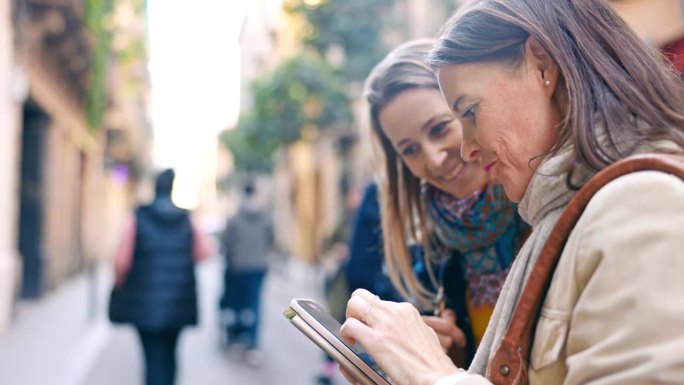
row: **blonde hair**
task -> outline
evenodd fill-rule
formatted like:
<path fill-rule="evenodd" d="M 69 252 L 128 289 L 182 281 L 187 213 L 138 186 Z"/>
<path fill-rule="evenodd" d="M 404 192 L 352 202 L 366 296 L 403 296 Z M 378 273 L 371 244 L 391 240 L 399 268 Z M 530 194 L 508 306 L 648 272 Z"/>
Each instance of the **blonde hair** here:
<path fill-rule="evenodd" d="M 385 260 L 390 277 L 395 287 L 407 300 L 411 300 L 421 308 L 433 308 L 434 292 L 423 286 L 414 275 L 411 254 L 408 247 L 410 243 L 422 244 L 427 266 L 428 274 L 432 274 L 429 262 L 431 225 L 428 221 L 425 204 L 422 198 L 422 181 L 413 174 L 404 163 L 385 134 L 379 121 L 379 115 L 382 109 L 404 91 L 417 88 L 431 88 L 440 90 L 435 73 L 425 62 L 425 58 L 436 40 L 422 39 L 404 43 L 393 50 L 379 63 L 373 68 L 366 81 L 364 95 L 369 105 L 371 129 L 375 150 L 382 165 L 378 174 L 378 181 Z"/>

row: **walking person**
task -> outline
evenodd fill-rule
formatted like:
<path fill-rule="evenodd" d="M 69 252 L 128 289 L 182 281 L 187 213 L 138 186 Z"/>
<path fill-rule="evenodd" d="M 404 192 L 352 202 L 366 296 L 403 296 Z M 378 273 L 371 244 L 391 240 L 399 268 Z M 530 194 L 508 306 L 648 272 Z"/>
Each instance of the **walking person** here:
<path fill-rule="evenodd" d="M 359 289 L 348 302 L 347 317 L 340 334 L 348 340 L 359 342 L 396 384 L 505 384 L 623 385 L 684 383 L 684 307 L 678 305 L 684 293 L 684 159 L 684 82 L 659 53 L 638 38 L 605 0 L 475 0 L 468 3 L 453 17 L 427 59 L 437 69 L 440 86 L 446 101 L 463 126 L 462 158 L 474 165 L 478 163 L 503 186 L 508 197 L 519 204 L 518 211 L 534 229 L 514 261 L 482 341 L 468 371 L 456 366 L 443 352 L 437 337 L 409 305 L 377 300 L 372 293 Z M 532 319 L 521 332 L 532 331 L 519 345 L 511 343 L 523 320 L 518 314 Z M 550 266 L 549 256 L 560 257 Z"/>
<path fill-rule="evenodd" d="M 198 318 L 195 264 L 211 255 L 211 242 L 192 221 L 189 212 L 175 206 L 171 199 L 171 194 L 175 175 L 173 170 L 167 169 L 159 174 L 156 181 L 156 194 L 152 203 L 138 207 L 126 226 L 115 259 L 115 287 L 110 305 L 110 317 L 113 322 L 132 324 L 137 330 L 143 350 L 145 361 L 145 384 L 150 385 L 174 385 L 178 366 L 176 353 L 180 334 L 184 327 L 197 324 Z"/>
<path fill-rule="evenodd" d="M 248 182 L 243 189 L 244 196 L 238 212 L 229 219 L 221 236 L 221 240 L 226 260 L 226 267 L 224 275 L 224 291 L 221 305 L 228 343 L 239 349 L 244 349 L 247 362 L 253 365 L 259 365 L 263 360 L 263 355 L 258 346 L 262 284 L 268 268 L 268 257 L 274 246 L 274 236 L 272 223 L 267 211 L 257 199 L 257 191 L 254 184 Z"/>

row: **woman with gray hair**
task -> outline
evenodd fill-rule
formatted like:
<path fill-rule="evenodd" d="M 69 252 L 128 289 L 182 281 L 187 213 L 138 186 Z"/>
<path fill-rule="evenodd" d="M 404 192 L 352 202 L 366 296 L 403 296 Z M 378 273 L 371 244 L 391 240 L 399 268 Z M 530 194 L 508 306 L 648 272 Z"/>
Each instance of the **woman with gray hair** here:
<path fill-rule="evenodd" d="M 596 174 L 638 154 L 681 154 L 684 147 L 684 89 L 678 75 L 621 20 L 604 0 L 474 0 L 457 12 L 427 59 L 437 69 L 442 94 L 463 125 L 464 137 L 461 153 L 466 162 L 480 162 L 491 177 L 502 184 L 508 197 L 519 204 L 519 213 L 534 229 L 514 262 L 482 342 L 468 371 L 456 367 L 442 352 L 437 338 L 411 305 L 379 301 L 368 291 L 356 291 L 349 302 L 342 336 L 360 343 L 396 384 L 476 384 L 503 383 L 499 378 L 509 376 L 509 366 L 491 366 L 492 359 L 504 340 L 520 296 L 553 229 L 580 187 L 590 184 Z M 684 293 L 684 182 L 675 175 L 651 170 L 630 173 L 608 182 L 594 194 L 567 239 L 534 324 L 529 364 L 524 366 L 517 383 L 544 384 L 684 384 L 684 307 L 676 305 Z"/>

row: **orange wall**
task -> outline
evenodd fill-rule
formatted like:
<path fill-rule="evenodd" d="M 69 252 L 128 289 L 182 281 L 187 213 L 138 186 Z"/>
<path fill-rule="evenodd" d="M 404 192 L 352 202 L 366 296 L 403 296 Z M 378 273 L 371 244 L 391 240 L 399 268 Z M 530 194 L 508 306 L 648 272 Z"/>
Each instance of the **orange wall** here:
<path fill-rule="evenodd" d="M 611 2 L 615 9 L 642 38 L 658 47 L 677 40 L 684 35 L 684 20 L 681 0 L 621 0 Z"/>

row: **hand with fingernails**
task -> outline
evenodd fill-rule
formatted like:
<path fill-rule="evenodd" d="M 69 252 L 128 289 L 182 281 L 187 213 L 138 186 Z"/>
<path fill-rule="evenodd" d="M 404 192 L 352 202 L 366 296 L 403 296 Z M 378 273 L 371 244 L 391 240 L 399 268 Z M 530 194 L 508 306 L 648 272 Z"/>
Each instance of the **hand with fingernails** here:
<path fill-rule="evenodd" d="M 444 376 L 460 371 L 445 353 L 437 334 L 423 319 L 416 308 L 408 303 L 398 303 L 380 300 L 377 296 L 364 289 L 357 289 L 348 302 L 346 314 L 347 319 L 342 326 L 341 335 L 350 345 L 358 341 L 387 374 L 395 385 L 431 385 Z M 349 381 L 354 382 L 346 373 L 342 372 Z"/>

